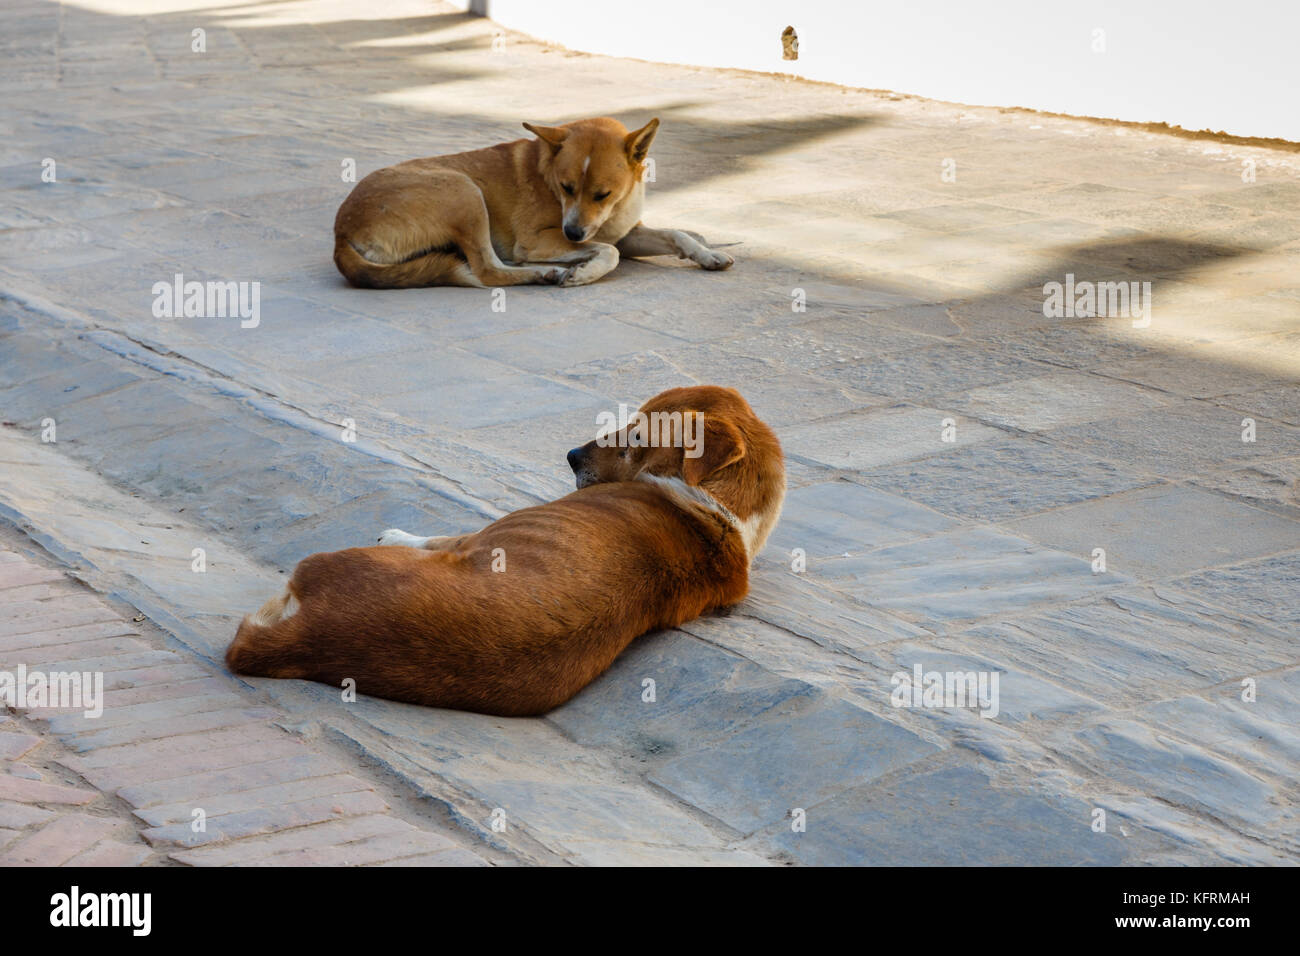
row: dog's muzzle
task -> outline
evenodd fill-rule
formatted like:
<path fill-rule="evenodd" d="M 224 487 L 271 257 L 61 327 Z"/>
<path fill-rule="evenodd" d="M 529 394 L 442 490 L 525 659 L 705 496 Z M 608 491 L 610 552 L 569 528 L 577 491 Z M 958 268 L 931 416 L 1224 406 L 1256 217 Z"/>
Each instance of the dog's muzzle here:
<path fill-rule="evenodd" d="M 582 242 L 587 236 L 586 230 L 575 225 L 566 224 L 563 228 L 563 232 L 566 238 L 573 242 Z"/>
<path fill-rule="evenodd" d="M 569 451 L 565 457 L 575 475 L 577 489 L 581 489 L 597 482 L 595 477 L 586 470 L 586 453 L 584 447 L 577 447 Z"/>

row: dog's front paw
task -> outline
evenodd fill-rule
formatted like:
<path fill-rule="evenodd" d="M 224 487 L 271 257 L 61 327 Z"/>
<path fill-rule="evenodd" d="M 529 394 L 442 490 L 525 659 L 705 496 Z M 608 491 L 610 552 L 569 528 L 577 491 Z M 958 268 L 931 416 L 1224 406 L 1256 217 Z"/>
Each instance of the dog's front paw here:
<path fill-rule="evenodd" d="M 565 269 L 563 277 L 559 280 L 558 284 L 565 287 L 571 287 L 589 284 L 602 277 L 608 270 L 593 266 L 589 263 L 584 263 Z"/>
<path fill-rule="evenodd" d="M 711 271 L 725 270 L 734 264 L 734 259 L 730 255 L 716 250 L 708 249 L 694 259 L 703 269 Z"/>
<path fill-rule="evenodd" d="M 398 546 L 421 547 L 427 539 L 415 536 L 398 529 L 388 529 L 381 534 L 378 539 L 378 544 L 384 546 Z"/>
<path fill-rule="evenodd" d="M 589 284 L 596 281 L 614 269 L 619 263 L 620 257 L 616 247 L 602 243 L 595 243 L 593 249 L 584 251 L 587 257 L 569 267 L 560 285 L 569 287 Z"/>
<path fill-rule="evenodd" d="M 543 284 L 556 285 L 564 285 L 567 277 L 572 270 L 568 268 L 560 267 L 545 270 L 541 274 L 541 281 Z"/>

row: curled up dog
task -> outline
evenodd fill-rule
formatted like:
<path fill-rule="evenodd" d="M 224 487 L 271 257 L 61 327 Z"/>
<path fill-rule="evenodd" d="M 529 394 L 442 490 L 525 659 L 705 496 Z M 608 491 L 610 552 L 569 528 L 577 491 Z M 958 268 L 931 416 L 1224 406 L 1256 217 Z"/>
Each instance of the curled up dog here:
<path fill-rule="evenodd" d="M 536 139 L 522 139 L 468 152 L 412 160 L 372 172 L 360 181 L 337 211 L 334 262 L 348 282 L 358 287 L 397 288 L 437 285 L 489 287 L 539 283 L 572 286 L 590 284 L 613 270 L 622 257 L 678 256 L 712 271 L 731 267 L 732 257 L 706 245 L 701 235 L 681 230 L 648 228 L 641 221 L 645 189 L 643 171 L 649 148 L 660 125 L 656 118 L 633 132 L 612 118 L 592 118 L 552 127 L 523 123 Z"/>

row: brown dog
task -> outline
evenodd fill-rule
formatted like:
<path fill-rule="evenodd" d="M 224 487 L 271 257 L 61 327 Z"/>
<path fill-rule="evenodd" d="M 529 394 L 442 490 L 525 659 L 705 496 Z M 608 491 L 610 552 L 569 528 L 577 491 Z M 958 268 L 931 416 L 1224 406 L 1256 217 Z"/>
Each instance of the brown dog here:
<path fill-rule="evenodd" d="M 649 401 L 625 427 L 568 453 L 579 489 L 557 501 L 511 513 L 473 534 L 444 538 L 417 538 L 400 531 L 385 532 L 380 542 L 408 546 L 357 548 L 310 556 L 298 565 L 284 593 L 244 620 L 225 656 L 231 671 L 258 676 L 309 679 L 339 686 L 350 677 L 362 694 L 507 716 L 542 714 L 567 700 L 605 670 L 632 640 L 650 630 L 673 627 L 713 609 L 737 603 L 747 593 L 749 564 L 775 525 L 785 496 L 785 474 L 780 442 L 735 390 L 704 386 L 668 390 Z"/>
<path fill-rule="evenodd" d="M 537 136 L 464 153 L 413 160 L 379 170 L 362 179 L 341 206 L 336 217 L 334 262 L 354 286 L 384 288 L 442 285 L 489 287 L 535 283 L 578 285 L 593 282 L 613 269 L 622 257 L 674 255 L 714 271 L 734 264 L 731 256 L 706 247 L 701 236 L 683 231 L 650 229 L 640 224 L 644 194 L 643 170 L 647 152 L 659 125 L 657 118 L 632 133 L 613 118 L 595 118 L 553 127 L 522 124 Z"/>

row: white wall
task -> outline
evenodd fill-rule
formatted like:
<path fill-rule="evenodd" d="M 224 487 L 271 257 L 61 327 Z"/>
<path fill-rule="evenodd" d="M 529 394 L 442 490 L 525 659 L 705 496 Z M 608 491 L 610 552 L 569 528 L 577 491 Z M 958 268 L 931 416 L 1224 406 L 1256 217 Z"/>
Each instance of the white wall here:
<path fill-rule="evenodd" d="M 754 0 L 460 0 L 508 27 L 577 50 L 666 62 L 794 73 L 808 78 L 979 105 L 1020 106 L 1055 112 L 1138 121 L 1166 122 L 1195 130 L 1208 128 L 1234 134 L 1300 140 L 1300 0 L 1258 0 L 1244 3 L 1198 0 Z M 799 33 L 800 59 L 782 61 L 780 32 L 789 24 Z M 1105 52 L 1092 52 L 1095 29 L 1104 30 Z"/>

